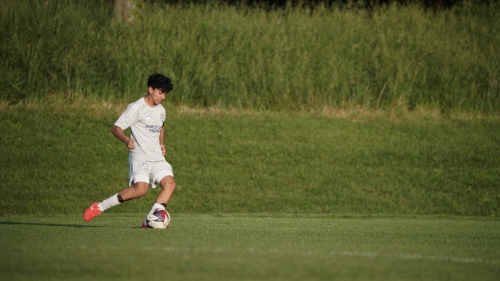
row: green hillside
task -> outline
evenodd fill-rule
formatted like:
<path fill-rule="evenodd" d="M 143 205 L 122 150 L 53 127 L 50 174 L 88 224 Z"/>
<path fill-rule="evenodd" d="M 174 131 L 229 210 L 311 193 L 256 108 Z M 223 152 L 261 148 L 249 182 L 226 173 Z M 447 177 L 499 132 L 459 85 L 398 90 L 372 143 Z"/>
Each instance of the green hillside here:
<path fill-rule="evenodd" d="M 388 214 L 435 214 L 477 216 L 498 216 L 500 211 L 500 125 L 497 119 L 444 119 L 407 116 L 396 122 L 385 118 L 334 118 L 321 115 L 264 112 L 198 111 L 167 106 L 166 140 L 167 148 L 167 160 L 173 165 L 178 186 L 168 210 L 180 213 L 247 213 Z M 93 201 L 104 199 L 125 187 L 127 183 L 127 148 L 112 136 L 110 129 L 123 106 L 106 105 L 88 106 L 78 109 L 70 104 L 67 110 L 60 106 L 45 105 L 7 106 L 0 109 L 0 129 L 3 133 L 0 139 L 1 202 L 0 209 L 3 214 L 28 214 L 79 213 Z M 149 210 L 157 190 L 152 190 L 147 196 L 115 208 L 111 212 L 137 212 Z"/>

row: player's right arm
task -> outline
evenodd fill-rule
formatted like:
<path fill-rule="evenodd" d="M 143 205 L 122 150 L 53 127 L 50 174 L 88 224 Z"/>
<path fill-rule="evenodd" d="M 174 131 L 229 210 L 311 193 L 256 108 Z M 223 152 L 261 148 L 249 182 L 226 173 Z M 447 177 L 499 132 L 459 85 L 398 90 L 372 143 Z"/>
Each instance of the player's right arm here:
<path fill-rule="evenodd" d="M 125 135 L 125 134 L 122 129 L 119 126 L 113 125 L 111 131 L 115 137 L 126 144 L 128 149 L 130 150 L 134 149 L 135 145 L 134 140 Z"/>
<path fill-rule="evenodd" d="M 129 150 L 133 150 L 135 147 L 135 141 L 127 136 L 123 131 L 124 130 L 130 127 L 134 124 L 139 121 L 140 118 L 139 113 L 139 109 L 145 104 L 143 98 L 141 98 L 135 102 L 128 105 L 127 108 L 118 119 L 113 126 L 111 130 L 114 136 L 121 141 L 124 142 Z"/>

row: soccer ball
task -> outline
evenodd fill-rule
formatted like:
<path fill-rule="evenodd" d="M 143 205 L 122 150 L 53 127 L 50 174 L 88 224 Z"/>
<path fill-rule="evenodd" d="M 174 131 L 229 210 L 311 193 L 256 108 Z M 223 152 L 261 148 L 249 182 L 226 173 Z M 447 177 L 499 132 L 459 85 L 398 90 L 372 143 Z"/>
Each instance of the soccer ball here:
<path fill-rule="evenodd" d="M 151 228 L 164 229 L 168 228 L 170 223 L 170 217 L 169 213 L 165 210 L 161 209 L 155 209 L 152 213 L 148 214 L 145 224 L 146 224 L 147 228 Z"/>

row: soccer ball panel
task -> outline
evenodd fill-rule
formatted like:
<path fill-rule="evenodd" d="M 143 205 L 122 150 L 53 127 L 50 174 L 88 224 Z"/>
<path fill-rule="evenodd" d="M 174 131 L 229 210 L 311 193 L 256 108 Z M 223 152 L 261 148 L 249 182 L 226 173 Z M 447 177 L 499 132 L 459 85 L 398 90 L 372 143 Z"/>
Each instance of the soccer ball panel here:
<path fill-rule="evenodd" d="M 148 214 L 146 221 L 148 228 L 152 228 L 163 229 L 168 228 L 168 227 L 170 223 L 170 217 L 169 213 L 165 210 L 159 209 L 155 209 L 152 214 Z"/>

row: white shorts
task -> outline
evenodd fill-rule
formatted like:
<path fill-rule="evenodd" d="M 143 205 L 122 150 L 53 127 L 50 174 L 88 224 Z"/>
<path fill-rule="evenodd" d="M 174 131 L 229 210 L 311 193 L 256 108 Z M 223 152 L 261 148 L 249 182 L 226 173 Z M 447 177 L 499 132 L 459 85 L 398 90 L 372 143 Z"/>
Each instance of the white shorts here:
<path fill-rule="evenodd" d="M 129 186 L 133 186 L 137 182 L 145 182 L 149 184 L 154 188 L 156 187 L 165 176 L 173 176 L 173 170 L 171 165 L 167 162 L 165 160 L 161 161 L 152 161 L 154 162 L 146 161 L 133 161 L 132 156 L 129 159 Z"/>

